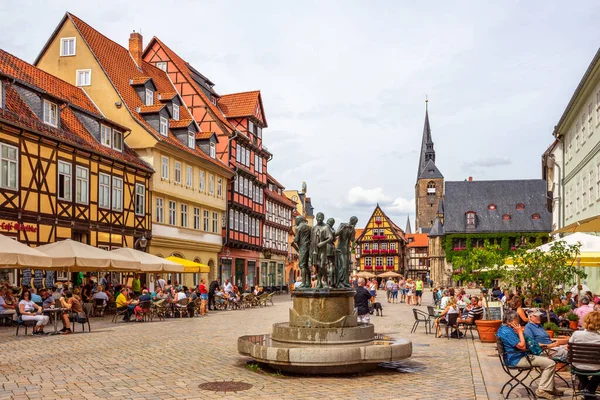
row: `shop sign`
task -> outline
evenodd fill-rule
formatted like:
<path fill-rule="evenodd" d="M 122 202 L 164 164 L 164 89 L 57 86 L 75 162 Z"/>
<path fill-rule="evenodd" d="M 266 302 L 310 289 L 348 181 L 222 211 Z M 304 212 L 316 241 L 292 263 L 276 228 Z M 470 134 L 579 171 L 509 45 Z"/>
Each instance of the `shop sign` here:
<path fill-rule="evenodd" d="M 11 222 L 9 223 L 3 222 L 0 224 L 0 228 L 3 230 L 9 232 L 14 231 L 37 232 L 38 229 L 37 226 L 28 224 L 13 223 Z"/>

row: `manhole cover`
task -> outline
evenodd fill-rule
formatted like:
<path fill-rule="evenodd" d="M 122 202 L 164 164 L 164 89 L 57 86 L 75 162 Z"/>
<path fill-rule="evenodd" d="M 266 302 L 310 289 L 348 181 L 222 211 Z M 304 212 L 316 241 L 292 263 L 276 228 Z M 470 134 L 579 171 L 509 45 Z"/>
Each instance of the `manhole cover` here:
<path fill-rule="evenodd" d="M 211 391 L 216 392 L 235 392 L 242 391 L 250 389 L 253 385 L 244 382 L 226 381 L 222 381 L 220 382 L 207 382 L 199 385 L 198 387 L 203 390 Z"/>

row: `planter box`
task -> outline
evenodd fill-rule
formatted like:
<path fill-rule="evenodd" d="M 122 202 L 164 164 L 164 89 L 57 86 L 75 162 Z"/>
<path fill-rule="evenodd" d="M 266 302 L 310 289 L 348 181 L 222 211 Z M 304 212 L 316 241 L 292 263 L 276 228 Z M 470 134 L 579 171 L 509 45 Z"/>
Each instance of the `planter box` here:
<path fill-rule="evenodd" d="M 496 343 L 496 334 L 498 330 L 502 323 L 501 320 L 479 320 L 475 321 L 477 328 L 480 340 L 485 343 Z"/>

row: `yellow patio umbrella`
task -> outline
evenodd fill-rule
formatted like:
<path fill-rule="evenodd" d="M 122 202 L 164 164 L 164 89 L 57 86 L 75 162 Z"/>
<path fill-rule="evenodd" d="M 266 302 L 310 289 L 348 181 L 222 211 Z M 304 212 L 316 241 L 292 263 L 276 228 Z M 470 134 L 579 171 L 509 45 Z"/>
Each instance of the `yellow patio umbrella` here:
<path fill-rule="evenodd" d="M 196 273 L 200 272 L 202 273 L 206 273 L 210 272 L 210 267 L 207 265 L 195 262 L 174 256 L 170 256 L 165 259 L 179 264 L 184 267 L 184 273 Z"/>

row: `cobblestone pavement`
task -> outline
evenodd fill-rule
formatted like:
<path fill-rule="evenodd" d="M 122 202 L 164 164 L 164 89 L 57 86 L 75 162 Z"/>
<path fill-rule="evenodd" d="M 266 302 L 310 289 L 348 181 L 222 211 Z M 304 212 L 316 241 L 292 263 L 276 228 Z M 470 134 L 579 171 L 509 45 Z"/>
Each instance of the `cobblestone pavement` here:
<path fill-rule="evenodd" d="M 287 321 L 291 301 L 288 295 L 276 296 L 274 306 L 245 310 L 212 312 L 205 318 L 168 319 L 160 322 L 111 324 L 109 318 L 92 318 L 92 333 L 55 336 L 14 336 L 15 328 L 0 327 L 0 398 L 28 399 L 43 398 L 103 399 L 115 396 L 134 399 L 252 398 L 337 399 L 500 399 L 499 390 L 505 379 L 492 345 L 481 344 L 478 340 L 435 339 L 432 335 L 425 335 L 422 323 L 415 334 L 409 334 L 413 323 L 412 307 L 402 304 L 388 304 L 380 291 L 379 296 L 384 308 L 384 317 L 372 317 L 376 332 L 411 339 L 413 343 L 413 357 L 390 368 L 380 368 L 374 372 L 358 376 L 314 377 L 286 376 L 270 371 L 256 370 L 248 367 L 248 359 L 237 354 L 237 336 L 271 332 L 271 323 Z M 252 384 L 250 389 L 238 392 L 212 392 L 199 389 L 199 384 L 216 381 L 237 381 Z"/>

